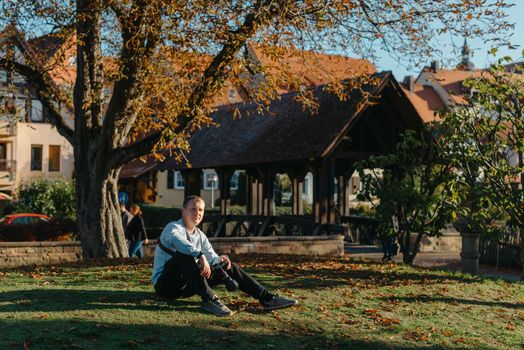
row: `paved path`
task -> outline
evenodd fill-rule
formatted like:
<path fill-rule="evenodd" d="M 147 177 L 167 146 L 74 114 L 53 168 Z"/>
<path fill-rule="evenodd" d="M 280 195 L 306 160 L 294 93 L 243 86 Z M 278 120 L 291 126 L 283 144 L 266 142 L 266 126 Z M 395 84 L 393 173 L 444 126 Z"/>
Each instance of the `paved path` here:
<path fill-rule="evenodd" d="M 414 265 L 423 267 L 440 268 L 456 271 L 460 271 L 460 264 L 461 260 L 460 256 L 460 252 L 434 252 L 428 253 L 420 252 L 415 258 Z M 345 243 L 345 254 L 350 257 L 357 258 L 364 258 L 368 259 L 381 260 L 383 255 L 381 247 L 370 245 L 361 245 L 349 243 Z M 520 274 L 519 270 L 491 267 L 493 266 L 480 265 L 480 271 L 482 276 L 500 278 L 511 281 L 518 281 L 520 278 Z M 394 259 L 395 262 L 402 262 L 402 257 L 399 253 Z"/>

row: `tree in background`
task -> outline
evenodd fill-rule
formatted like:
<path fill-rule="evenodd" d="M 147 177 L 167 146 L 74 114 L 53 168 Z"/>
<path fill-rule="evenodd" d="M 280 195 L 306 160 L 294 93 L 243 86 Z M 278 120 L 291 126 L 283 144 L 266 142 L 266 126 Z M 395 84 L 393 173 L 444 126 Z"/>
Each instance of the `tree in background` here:
<path fill-rule="evenodd" d="M 522 72 L 524 68 L 522 64 L 506 65 L 512 60 L 506 56 L 479 76 L 466 80 L 463 84 L 468 91 L 465 104 L 444 114 L 443 128 L 447 129 L 448 136 L 445 143 L 445 154 L 455 169 L 456 182 L 462 189 L 464 197 L 460 206 L 462 210 L 461 215 L 465 217 L 472 232 L 489 233 L 497 230 L 495 223 L 501 218 L 508 218 L 507 225 L 515 227 L 520 231 L 521 262 L 524 262 L 524 188 L 524 163 L 523 159 L 524 145 L 524 79 Z M 494 55 L 497 50 L 491 50 Z"/>
<path fill-rule="evenodd" d="M 418 134 L 410 129 L 405 133 L 392 154 L 376 156 L 372 156 L 366 161 L 358 162 L 357 167 L 363 188 L 358 195 L 358 200 L 369 201 L 375 209 L 374 214 L 379 224 L 380 233 L 385 236 L 398 237 L 399 246 L 405 263 L 412 264 L 418 251 L 421 239 L 425 236 L 437 236 L 446 225 L 452 221 L 454 208 L 453 199 L 457 194 L 452 182 L 453 176 L 451 167 L 440 155 L 438 139 L 435 135 L 434 127 L 429 125 L 427 129 Z"/>
<path fill-rule="evenodd" d="M 77 220 L 85 258 L 127 256 L 118 208 L 117 181 L 121 167 L 129 161 L 156 151 L 171 149 L 180 160 L 189 149 L 187 139 L 194 129 L 214 123 L 209 117 L 215 97 L 228 79 L 235 85 L 251 86 L 244 73 L 248 71 L 255 75 L 264 74 L 266 79 L 248 94 L 263 107 L 277 96 L 279 86 L 296 86 L 301 77 L 290 76 L 278 63 L 280 58 L 288 53 L 290 47 L 317 50 L 334 50 L 373 58 L 378 44 L 403 61 L 408 57 L 422 59 L 441 52 L 433 39 L 439 34 L 480 37 L 504 43 L 511 25 L 506 22 L 504 10 L 511 6 L 504 0 L 493 2 L 462 0 L 409 0 L 398 2 L 387 0 L 327 0 L 289 1 L 262 0 L 252 1 L 236 0 L 224 1 L 64 0 L 35 1 L 31 0 L 1 0 L 0 28 L 15 27 L 20 30 L 3 34 L 19 41 L 20 31 L 29 37 L 52 34 L 68 39 L 76 55 L 74 84 L 68 89 L 56 85 L 52 78 L 53 69 L 30 49 L 17 56 L 6 47 L 10 40 L 2 40 L 0 68 L 13 71 L 26 78 L 46 109 L 48 119 L 73 146 L 75 159 Z M 248 41 L 258 46 L 283 69 L 265 68 L 246 59 L 244 48 Z M 349 86 L 334 82 L 330 88 L 342 97 L 370 79 L 348 80 Z M 74 129 L 66 124 L 57 106 L 66 107 L 74 116 Z M 298 94 L 298 98 L 305 106 L 314 107 L 310 91 L 306 89 Z"/>

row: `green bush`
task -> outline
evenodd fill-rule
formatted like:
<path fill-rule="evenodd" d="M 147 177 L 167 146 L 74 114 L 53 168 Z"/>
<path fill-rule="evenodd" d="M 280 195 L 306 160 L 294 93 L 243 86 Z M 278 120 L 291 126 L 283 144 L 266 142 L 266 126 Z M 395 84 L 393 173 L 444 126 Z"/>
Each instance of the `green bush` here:
<path fill-rule="evenodd" d="M 76 209 L 75 188 L 74 184 L 62 179 L 55 179 L 49 180 L 42 178 L 36 178 L 20 184 L 16 191 L 16 196 L 18 200 L 14 207 L 15 212 L 21 212 L 38 213 L 46 215 L 59 220 L 76 220 Z"/>

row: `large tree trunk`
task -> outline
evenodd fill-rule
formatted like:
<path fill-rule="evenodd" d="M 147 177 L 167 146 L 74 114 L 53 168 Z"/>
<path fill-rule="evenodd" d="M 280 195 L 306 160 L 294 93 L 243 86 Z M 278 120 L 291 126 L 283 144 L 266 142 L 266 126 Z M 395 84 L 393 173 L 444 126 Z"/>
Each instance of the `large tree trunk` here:
<path fill-rule="evenodd" d="M 520 233 L 520 264 L 522 269 L 520 277 L 521 282 L 522 281 L 524 281 L 524 227 L 521 227 L 520 230 L 519 235 Z"/>
<path fill-rule="evenodd" d="M 76 25 L 77 37 L 84 43 L 77 46 L 77 77 L 74 89 L 75 127 L 74 147 L 77 205 L 77 221 L 83 252 L 84 259 L 103 257 L 123 257 L 128 256 L 119 212 L 118 203 L 117 183 L 120 167 L 113 169 L 109 166 L 109 161 L 115 156 L 112 152 L 114 144 L 111 135 L 106 133 L 103 125 L 104 99 L 103 91 L 104 79 L 102 66 L 101 35 L 100 25 L 101 21 L 102 2 L 98 0 L 78 0 L 77 5 L 77 11 L 79 19 Z"/>
<path fill-rule="evenodd" d="M 103 171 L 98 172 L 96 171 L 78 172 L 76 180 L 77 208 L 77 218 L 84 259 L 103 257 L 108 257 L 112 258 L 121 257 L 127 257 L 128 255 L 119 209 L 117 183 L 119 170 L 114 170 L 107 173 Z M 97 169 L 96 164 L 91 164 L 90 169 Z M 86 169 L 77 165 L 76 169 Z"/>

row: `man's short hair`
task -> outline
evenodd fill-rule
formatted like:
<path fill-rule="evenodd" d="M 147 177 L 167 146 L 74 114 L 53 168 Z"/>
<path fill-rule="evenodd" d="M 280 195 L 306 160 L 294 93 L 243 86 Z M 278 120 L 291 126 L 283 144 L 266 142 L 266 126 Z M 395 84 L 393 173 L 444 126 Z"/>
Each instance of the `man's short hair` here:
<path fill-rule="evenodd" d="M 126 208 L 126 204 L 123 202 L 119 202 L 120 209 L 121 208 Z"/>
<path fill-rule="evenodd" d="M 205 203 L 205 201 L 200 196 L 196 195 L 190 195 L 185 198 L 183 202 L 183 208 L 187 208 L 188 205 L 193 201 L 201 201 Z"/>

